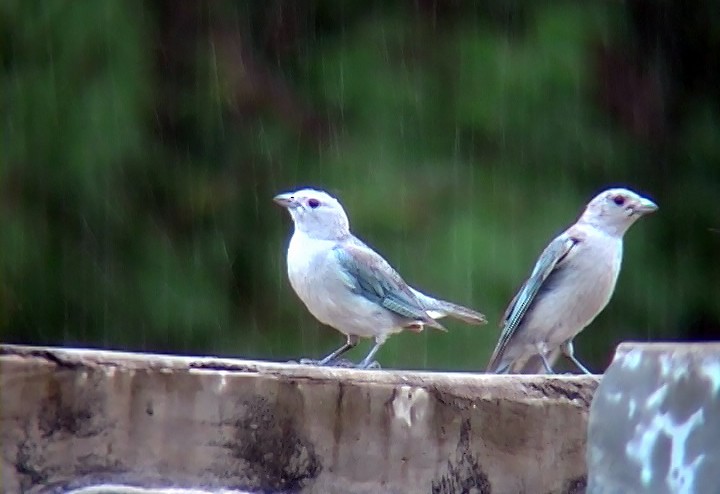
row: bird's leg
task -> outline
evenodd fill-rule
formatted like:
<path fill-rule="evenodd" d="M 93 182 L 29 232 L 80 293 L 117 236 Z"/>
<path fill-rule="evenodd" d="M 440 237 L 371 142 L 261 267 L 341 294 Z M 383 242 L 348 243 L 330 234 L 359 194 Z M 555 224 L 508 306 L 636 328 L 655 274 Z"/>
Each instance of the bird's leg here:
<path fill-rule="evenodd" d="M 348 335 L 347 338 L 346 343 L 336 350 L 319 361 L 318 360 L 317 365 L 322 366 L 327 365 L 336 360 L 340 356 L 356 346 L 358 342 L 358 337 L 354 335 Z"/>
<path fill-rule="evenodd" d="M 555 374 L 554 370 L 553 370 L 548 361 L 545 355 L 541 353 L 540 357 L 547 373 L 550 374 Z"/>
<path fill-rule="evenodd" d="M 372 360 L 377 352 L 384 343 L 386 338 L 383 336 L 375 336 L 375 344 L 367 355 L 356 367 L 360 369 L 365 369 L 374 368 L 379 369 L 380 367 L 378 363 Z"/>
<path fill-rule="evenodd" d="M 572 339 L 569 339 L 562 343 L 561 348 L 562 353 L 574 363 L 583 373 L 589 375 L 593 374 L 582 364 L 577 359 L 574 355 L 574 347 Z"/>
<path fill-rule="evenodd" d="M 538 353 L 542 361 L 543 365 L 545 369 L 548 374 L 555 374 L 555 373 L 546 357 L 547 350 L 543 344 L 538 344 L 537 347 Z"/>

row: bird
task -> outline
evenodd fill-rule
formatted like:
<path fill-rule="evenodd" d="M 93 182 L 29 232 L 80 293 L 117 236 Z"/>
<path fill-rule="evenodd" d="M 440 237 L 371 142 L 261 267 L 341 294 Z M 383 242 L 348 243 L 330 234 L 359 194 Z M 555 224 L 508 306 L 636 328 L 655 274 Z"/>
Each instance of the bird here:
<path fill-rule="evenodd" d="M 656 211 L 658 207 L 653 201 L 625 188 L 610 188 L 596 195 L 588 204 L 576 223 L 552 240 L 541 254 L 530 275 L 508 306 L 501 321 L 501 333 L 486 370 L 493 373 L 536 372 L 542 369 L 551 374 L 553 370 L 550 362 L 562 354 L 569 358 L 584 374 L 592 374 L 574 355 L 573 339 L 606 307 L 614 291 L 621 266 L 624 234 L 640 217 Z"/>
<path fill-rule="evenodd" d="M 358 344 L 360 338 L 374 338 L 374 346 L 357 367 L 363 369 L 377 365 L 373 358 L 389 336 L 403 330 L 422 331 L 425 326 L 446 331 L 438 319 L 449 316 L 474 325 L 487 323 L 485 316 L 479 312 L 454 303 L 434 298 L 410 287 L 383 257 L 351 233 L 348 216 L 339 201 L 325 191 L 306 188 L 276 195 L 273 201 L 288 210 L 294 224 L 294 230 L 287 251 L 287 272 L 292 288 L 311 314 L 322 323 L 332 327 L 346 335 L 346 343 L 316 363 L 320 365 L 329 365 Z"/>

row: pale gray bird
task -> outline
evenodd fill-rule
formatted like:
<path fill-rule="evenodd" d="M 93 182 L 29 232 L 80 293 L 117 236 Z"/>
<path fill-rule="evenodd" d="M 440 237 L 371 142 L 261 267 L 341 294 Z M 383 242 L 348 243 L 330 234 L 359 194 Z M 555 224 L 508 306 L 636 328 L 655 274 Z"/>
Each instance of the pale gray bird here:
<path fill-rule="evenodd" d="M 325 366 L 356 345 L 361 337 L 374 338 L 375 344 L 358 367 L 363 368 L 370 366 L 376 353 L 389 335 L 407 329 L 420 332 L 424 326 L 445 330 L 436 319 L 450 316 L 471 324 L 483 324 L 487 319 L 480 313 L 453 303 L 435 299 L 408 286 L 398 273 L 379 255 L 350 232 L 348 217 L 340 203 L 326 192 L 312 189 L 304 189 L 277 195 L 273 200 L 288 209 L 294 223 L 294 230 L 287 253 L 288 276 L 293 289 L 311 313 L 321 322 L 338 330 L 348 337 L 345 344 L 317 363 Z"/>
<path fill-rule="evenodd" d="M 574 357 L 573 338 L 593 321 L 608 303 L 614 290 L 621 265 L 624 233 L 638 218 L 659 209 L 655 203 L 627 189 L 618 188 L 604 191 L 591 200 L 577 222 L 553 240 L 542 253 L 528 279 L 509 305 L 503 318 L 501 335 L 487 368 L 488 372 L 502 373 L 522 370 L 526 372 L 541 363 L 547 373 L 553 373 L 549 358 L 555 359 L 559 351 L 566 356 L 584 373 L 591 373 Z"/>

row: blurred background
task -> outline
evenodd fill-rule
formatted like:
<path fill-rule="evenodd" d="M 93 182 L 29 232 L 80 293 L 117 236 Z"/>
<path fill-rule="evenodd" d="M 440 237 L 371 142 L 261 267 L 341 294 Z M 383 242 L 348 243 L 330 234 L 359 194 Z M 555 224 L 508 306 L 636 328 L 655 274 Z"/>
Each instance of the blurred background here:
<path fill-rule="evenodd" d="M 381 253 L 418 289 L 485 311 L 491 323 L 479 328 L 448 321 L 449 332 L 407 333 L 391 337 L 378 356 L 385 368 L 482 370 L 499 335 L 498 319 L 548 241 L 574 221 L 590 197 L 608 186 L 625 185 L 656 200 L 661 211 L 639 221 L 626 235 L 624 266 L 611 304 L 576 341 L 576 355 L 594 370 L 603 370 L 621 340 L 705 340 L 720 337 L 720 10 L 713 0 L 594 1 L 296 0 L 239 1 L 99 0 L 90 2 L 5 0 L 0 5 L 0 96 L 2 130 L 0 172 L 0 339 L 5 342 L 272 359 L 324 356 L 345 341 L 339 333 L 316 322 L 290 290 L 283 256 L 293 227 L 286 212 L 272 203 L 274 194 L 308 185 L 329 190 L 346 206 L 355 233 Z M 364 342 L 349 355 L 359 360 L 370 347 Z"/>

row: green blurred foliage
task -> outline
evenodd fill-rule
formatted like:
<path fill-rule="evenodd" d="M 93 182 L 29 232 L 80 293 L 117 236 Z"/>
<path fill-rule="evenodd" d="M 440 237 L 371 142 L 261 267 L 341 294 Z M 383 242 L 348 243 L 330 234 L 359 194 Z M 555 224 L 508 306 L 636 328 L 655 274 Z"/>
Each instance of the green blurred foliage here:
<path fill-rule="evenodd" d="M 472 2 L 240 1 L 187 2 L 122 0 L 28 2 L 12 0 L 0 4 L 2 143 L 0 171 L 0 327 L 3 341 L 282 359 L 324 355 L 342 342 L 341 335 L 317 323 L 291 292 L 285 275 L 284 252 L 291 229 L 289 217 L 270 201 L 274 193 L 307 185 L 328 189 L 344 202 L 356 233 L 382 253 L 417 288 L 485 311 L 492 323 L 479 329 L 449 322 L 451 333 L 402 334 L 391 338 L 378 356 L 385 367 L 481 370 L 498 338 L 497 320 L 547 242 L 574 220 L 588 198 L 609 185 L 624 184 L 657 199 L 662 211 L 636 225 L 627 236 L 624 268 L 611 305 L 578 340 L 577 353 L 597 369 L 606 364 L 620 339 L 711 339 L 720 335 L 720 241 L 717 199 L 720 188 L 720 79 L 717 61 L 700 55 L 720 49 L 720 25 L 708 2 L 695 2 L 706 17 L 673 16 L 680 2 L 658 2 L 656 17 L 646 17 L 637 5 L 608 2 Z M 668 44 L 652 43 L 653 35 L 674 33 Z M 352 352 L 359 359 L 366 346 Z"/>

